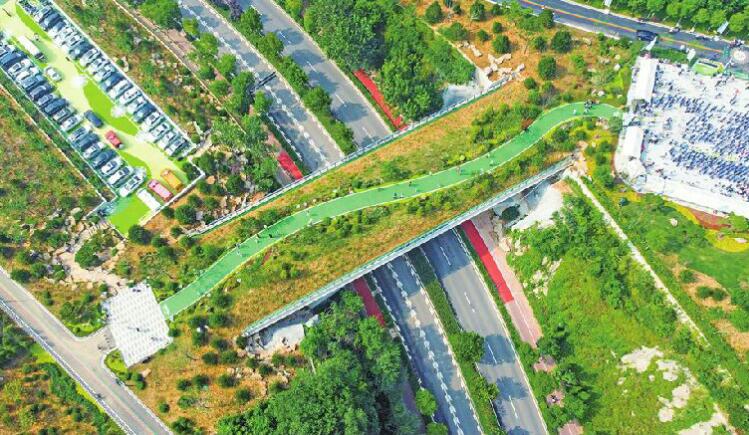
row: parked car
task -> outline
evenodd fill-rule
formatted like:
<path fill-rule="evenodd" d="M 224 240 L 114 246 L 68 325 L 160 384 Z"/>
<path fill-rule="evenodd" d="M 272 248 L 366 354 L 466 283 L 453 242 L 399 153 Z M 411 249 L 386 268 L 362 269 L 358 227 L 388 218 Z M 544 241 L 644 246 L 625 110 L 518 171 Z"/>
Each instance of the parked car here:
<path fill-rule="evenodd" d="M 105 147 L 101 142 L 97 141 L 87 148 L 82 154 L 84 158 L 89 159 L 93 158 L 93 157 L 105 148 Z"/>
<path fill-rule="evenodd" d="M 55 98 L 54 94 L 49 93 L 39 98 L 36 102 L 37 106 L 41 108 L 45 106 L 46 104 L 50 102 Z"/>
<path fill-rule="evenodd" d="M 16 74 L 13 78 L 16 83 L 19 83 L 32 75 L 28 70 L 21 70 L 20 72 Z"/>
<path fill-rule="evenodd" d="M 157 145 L 163 150 L 166 149 L 166 148 L 173 139 L 178 136 L 177 132 L 173 130 L 170 130 L 160 139 L 157 141 Z"/>
<path fill-rule="evenodd" d="M 107 62 L 107 60 L 102 57 L 98 57 L 92 61 L 86 68 L 86 70 L 89 74 L 93 74 L 94 73 L 104 66 Z"/>
<path fill-rule="evenodd" d="M 90 165 L 95 169 L 97 169 L 118 155 L 113 150 L 107 149 L 100 153 L 90 160 Z"/>
<path fill-rule="evenodd" d="M 123 80 L 107 92 L 108 96 L 112 99 L 115 99 L 133 87 L 127 80 Z"/>
<path fill-rule="evenodd" d="M 111 64 L 107 64 L 93 74 L 93 78 L 98 82 L 102 82 L 105 78 L 109 77 L 111 74 L 115 72 L 114 68 Z"/>
<path fill-rule="evenodd" d="M 29 98 L 34 102 L 36 102 L 42 97 L 49 94 L 53 90 L 52 86 L 45 82 L 30 90 L 28 94 Z"/>
<path fill-rule="evenodd" d="M 118 169 L 123 165 L 123 159 L 117 157 L 110 160 L 100 168 L 100 172 L 104 175 L 109 175 Z"/>
<path fill-rule="evenodd" d="M 119 73 L 115 72 L 105 78 L 101 83 L 101 88 L 106 91 L 108 91 L 112 88 L 118 83 L 124 79 Z"/>
<path fill-rule="evenodd" d="M 151 104 L 147 103 L 138 109 L 136 111 L 133 115 L 133 119 L 136 123 L 140 123 L 143 119 L 156 110 Z"/>
<path fill-rule="evenodd" d="M 147 129 L 153 128 L 155 126 L 160 122 L 162 118 L 159 112 L 154 112 L 147 116 L 143 122 L 143 126 Z"/>
<path fill-rule="evenodd" d="M 124 166 L 107 178 L 107 183 L 113 186 L 116 186 L 122 182 L 133 170 L 128 166 Z"/>
<path fill-rule="evenodd" d="M 6 70 L 14 64 L 20 61 L 20 60 L 25 57 L 16 51 L 11 51 L 0 57 L 0 66 Z"/>
<path fill-rule="evenodd" d="M 152 142 L 156 143 L 170 128 L 169 123 L 165 123 L 167 122 L 161 124 L 155 128 L 150 132 L 151 140 Z"/>
<path fill-rule="evenodd" d="M 172 156 L 176 155 L 180 150 L 188 144 L 187 140 L 181 139 L 181 140 L 172 145 L 168 146 L 166 150 L 165 151 L 167 155 L 171 157 Z"/>
<path fill-rule="evenodd" d="M 70 53 L 70 57 L 75 60 L 79 59 L 83 54 L 91 48 L 91 46 L 87 41 L 83 41 L 71 49 Z"/>
<path fill-rule="evenodd" d="M 46 105 L 42 110 L 47 116 L 51 116 L 61 110 L 68 105 L 67 101 L 61 98 L 58 98 L 53 102 Z"/>
<path fill-rule="evenodd" d="M 108 130 L 110 131 L 106 132 L 105 137 L 110 143 L 113 147 L 117 148 L 121 148 L 122 143 L 118 136 L 117 135 L 113 130 Z"/>
<path fill-rule="evenodd" d="M 54 23 L 51 28 L 47 30 L 48 35 L 53 39 L 65 28 L 69 25 L 68 24 L 67 22 L 63 20 Z"/>
<path fill-rule="evenodd" d="M 158 196 L 162 201 L 166 202 L 173 197 L 173 193 L 170 191 L 162 184 L 158 180 L 153 179 L 148 182 L 148 188 Z"/>
<path fill-rule="evenodd" d="M 63 77 L 62 76 L 59 71 L 58 71 L 54 68 L 55 67 L 49 66 L 48 67 L 44 69 L 44 72 L 51 80 L 56 81 L 61 81 Z"/>
<path fill-rule="evenodd" d="M 62 122 L 60 126 L 63 131 L 67 132 L 71 130 L 82 122 L 82 117 L 78 114 L 72 114 L 74 115 L 66 119 Z"/>
<path fill-rule="evenodd" d="M 69 116 L 73 114 L 75 110 L 68 107 L 64 107 L 64 108 L 56 113 L 52 116 L 52 119 L 59 124 Z"/>
<path fill-rule="evenodd" d="M 126 105 L 126 109 L 129 114 L 133 114 L 140 106 L 147 103 L 146 99 L 142 96 L 139 96 Z"/>
<path fill-rule="evenodd" d="M 62 18 L 59 13 L 53 12 L 38 22 L 41 28 L 46 31 L 59 22 L 61 22 Z"/>
<path fill-rule="evenodd" d="M 144 180 L 145 176 L 144 172 L 140 171 L 136 171 L 132 177 L 126 181 L 124 183 L 118 190 L 118 194 L 123 197 L 127 196 L 133 192 Z"/>
<path fill-rule="evenodd" d="M 98 138 L 95 134 L 89 133 L 84 136 L 76 141 L 73 145 L 77 149 L 82 152 L 94 144 L 98 142 Z"/>
<path fill-rule="evenodd" d="M 13 65 L 8 68 L 7 72 L 9 76 L 14 77 L 24 70 L 28 65 L 25 64 L 26 61 L 31 62 L 27 59 L 25 59 Z"/>
<path fill-rule="evenodd" d="M 44 78 L 40 74 L 36 74 L 31 76 L 20 82 L 21 88 L 25 91 L 29 91 L 35 87 L 45 82 Z"/>
<path fill-rule="evenodd" d="M 117 103 L 120 105 L 125 105 L 138 96 L 139 96 L 140 92 L 137 88 L 134 87 L 121 94 L 117 99 Z"/>
<path fill-rule="evenodd" d="M 99 52 L 96 48 L 92 48 L 83 54 L 79 60 L 79 63 L 85 68 L 99 56 Z"/>
<path fill-rule="evenodd" d="M 92 110 L 89 110 L 84 113 L 84 116 L 94 127 L 99 128 L 103 126 L 104 124 L 101 120 Z"/>
<path fill-rule="evenodd" d="M 84 127 L 80 127 L 82 128 L 77 129 L 68 135 L 68 139 L 74 146 L 76 141 L 82 138 L 87 134 L 90 133 L 89 130 Z"/>

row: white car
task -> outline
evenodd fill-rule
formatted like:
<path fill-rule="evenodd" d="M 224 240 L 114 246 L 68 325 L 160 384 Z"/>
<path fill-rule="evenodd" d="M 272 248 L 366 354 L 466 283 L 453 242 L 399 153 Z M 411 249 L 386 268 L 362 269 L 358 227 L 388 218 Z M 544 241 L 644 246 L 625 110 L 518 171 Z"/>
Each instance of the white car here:
<path fill-rule="evenodd" d="M 129 166 L 124 166 L 115 172 L 107 178 L 107 183 L 113 186 L 115 186 L 124 180 L 126 176 L 130 175 L 132 171 Z"/>
<path fill-rule="evenodd" d="M 146 103 L 146 101 L 144 97 L 143 96 L 139 96 L 139 97 L 130 102 L 126 107 L 127 112 L 132 115 L 137 109 L 140 106 Z"/>
<path fill-rule="evenodd" d="M 129 90 L 132 86 L 127 80 L 122 80 L 111 89 L 107 93 L 111 99 L 115 99 L 125 92 Z"/>
<path fill-rule="evenodd" d="M 125 105 L 138 96 L 139 96 L 140 92 L 137 88 L 133 87 L 125 92 L 120 96 L 117 99 L 117 103 L 120 105 Z"/>
<path fill-rule="evenodd" d="M 22 64 L 25 62 L 30 62 L 28 59 L 24 59 L 24 60 L 13 65 L 7 70 L 8 74 L 12 77 L 20 72 L 25 68 L 27 68 Z"/>
<path fill-rule="evenodd" d="M 54 39 L 63 29 L 67 27 L 67 23 L 63 21 L 61 21 L 56 24 L 49 30 L 47 32 L 50 37 Z"/>
<path fill-rule="evenodd" d="M 13 79 L 18 83 L 31 76 L 31 72 L 26 70 L 22 72 L 17 76 Z"/>
<path fill-rule="evenodd" d="M 61 42 L 60 47 L 67 52 L 72 46 L 83 39 L 83 38 L 80 34 L 76 33 L 72 33 L 71 35 L 66 38 Z"/>
<path fill-rule="evenodd" d="M 167 155 L 172 156 L 173 156 L 188 143 L 187 142 L 186 140 L 180 140 L 176 142 L 175 142 L 167 147 L 165 151 Z"/>
<path fill-rule="evenodd" d="M 82 122 L 82 116 L 79 114 L 75 114 L 61 123 L 60 127 L 63 131 L 68 132 L 74 128 L 76 126 Z"/>
<path fill-rule="evenodd" d="M 58 33 L 53 37 L 53 40 L 58 46 L 62 44 L 65 39 L 74 32 L 75 32 L 75 30 L 72 26 L 69 26 L 65 27 Z"/>
<path fill-rule="evenodd" d="M 98 57 L 86 67 L 86 71 L 90 74 L 93 74 L 106 64 L 107 60 L 102 57 Z"/>
<path fill-rule="evenodd" d="M 105 148 L 105 146 L 100 142 L 98 141 L 88 147 L 82 154 L 82 155 L 85 159 L 89 159 L 96 155 L 99 152 Z"/>
<path fill-rule="evenodd" d="M 138 171 L 128 180 L 119 188 L 118 192 L 121 197 L 127 196 L 133 192 L 144 180 L 145 176 L 143 172 Z"/>
<path fill-rule="evenodd" d="M 103 67 L 94 73 L 93 74 L 94 79 L 98 82 L 100 82 L 103 80 L 116 69 L 110 64 L 108 64 Z"/>
<path fill-rule="evenodd" d="M 170 142 L 177 136 L 177 132 L 174 131 L 174 130 L 170 130 L 172 131 L 167 132 L 162 138 L 158 140 L 157 145 L 163 150 L 167 147 Z"/>
<path fill-rule="evenodd" d="M 150 131 L 149 135 L 151 136 L 151 142 L 152 142 L 156 143 L 170 128 L 169 123 L 165 122 Z"/>
<path fill-rule="evenodd" d="M 99 169 L 103 175 L 109 175 L 118 169 L 123 165 L 123 161 L 120 157 L 116 157 L 108 162 Z"/>
<path fill-rule="evenodd" d="M 62 76 L 60 72 L 58 71 L 53 67 L 50 66 L 44 69 L 45 76 L 46 74 L 51 80 L 56 81 L 61 81 L 63 77 Z"/>
<path fill-rule="evenodd" d="M 146 129 L 150 129 L 154 127 L 159 123 L 162 121 L 162 117 L 158 111 L 154 111 L 154 112 L 147 116 L 143 123 L 143 127 Z"/>
<path fill-rule="evenodd" d="M 79 59 L 79 63 L 84 67 L 86 67 L 92 62 L 99 56 L 99 51 L 95 48 L 91 48 L 90 50 L 83 54 L 81 58 Z"/>

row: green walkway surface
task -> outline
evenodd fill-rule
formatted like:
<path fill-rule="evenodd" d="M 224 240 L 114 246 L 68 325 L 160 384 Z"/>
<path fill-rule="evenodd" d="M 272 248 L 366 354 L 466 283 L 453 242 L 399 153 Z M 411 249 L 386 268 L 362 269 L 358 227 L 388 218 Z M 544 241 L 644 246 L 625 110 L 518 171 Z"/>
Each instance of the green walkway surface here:
<path fill-rule="evenodd" d="M 228 251 L 200 275 L 197 279 L 174 295 L 161 302 L 160 306 L 165 317 L 171 318 L 192 305 L 252 257 L 286 237 L 328 218 L 332 218 L 358 210 L 418 196 L 456 185 L 483 173 L 497 169 L 527 150 L 555 127 L 576 118 L 584 117 L 611 118 L 619 113 L 618 109 L 608 105 L 595 105 L 585 114 L 583 103 L 572 103 L 552 109 L 541 115 L 527 130 L 486 154 L 462 165 L 410 180 L 358 192 L 317 205 L 284 218 L 253 236 L 247 239 Z"/>

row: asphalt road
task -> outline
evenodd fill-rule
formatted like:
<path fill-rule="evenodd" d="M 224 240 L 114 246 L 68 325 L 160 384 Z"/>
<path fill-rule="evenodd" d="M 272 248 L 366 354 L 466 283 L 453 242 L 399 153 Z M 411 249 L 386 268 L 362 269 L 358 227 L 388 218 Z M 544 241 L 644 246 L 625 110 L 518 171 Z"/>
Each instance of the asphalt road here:
<path fill-rule="evenodd" d="M 482 278 L 454 231 L 450 231 L 426 243 L 422 247 L 445 290 L 457 315 L 458 321 L 465 330 L 476 332 L 485 338 L 486 351 L 483 359 L 478 365 L 479 371 L 489 382 L 497 384 L 500 390 L 500 395 L 495 403 L 495 408 L 500 415 L 503 427 L 512 435 L 547 433 L 543 420 L 506 328 Z"/>
<path fill-rule="evenodd" d="M 729 45 L 725 40 L 715 41 L 711 39 L 703 40 L 698 39 L 697 35 L 682 31 L 678 33 L 670 34 L 665 26 L 649 23 L 639 23 L 636 19 L 614 14 L 607 14 L 602 11 L 565 0 L 519 0 L 521 5 L 532 9 L 538 13 L 544 8 L 554 11 L 555 20 L 564 24 L 594 32 L 617 36 L 625 36 L 631 39 L 636 39 L 636 30 L 646 30 L 659 34 L 659 44 L 672 48 L 679 48 L 683 45 L 696 50 L 700 56 L 717 60 L 722 56 L 723 50 Z M 502 1 L 489 0 L 499 3 Z"/>
<path fill-rule="evenodd" d="M 115 377 L 104 365 L 105 351 L 101 350 L 109 347 L 106 337 L 107 331 L 102 329 L 95 334 L 82 339 L 74 336 L 34 298 L 31 294 L 11 280 L 5 272 L 0 268 L 0 305 L 9 310 L 21 319 L 13 318 L 23 327 L 30 328 L 32 337 L 49 352 L 50 352 L 60 365 L 94 397 L 99 394 L 98 402 L 126 432 L 134 434 L 166 434 L 171 433 L 152 412 L 123 385 L 118 384 Z"/>
<path fill-rule="evenodd" d="M 274 98 L 269 113 L 289 141 L 295 148 L 306 166 L 312 171 L 343 158 L 343 154 L 337 145 L 315 117 L 303 106 L 300 99 L 281 77 L 278 73 L 275 78 L 265 85 L 262 90 Z M 180 0 L 179 4 L 184 18 L 196 18 L 200 24 L 201 30 L 213 33 L 219 40 L 220 53 L 231 53 L 238 58 L 240 68 L 252 71 L 258 81 L 275 72 L 274 68 L 263 60 L 251 45 L 222 17 L 210 6 L 200 0 Z"/>
<path fill-rule="evenodd" d="M 283 54 L 291 56 L 297 64 L 301 66 L 308 75 L 312 86 L 319 85 L 329 93 L 332 99 L 331 108 L 335 116 L 353 130 L 355 142 L 360 146 L 364 146 L 383 138 L 392 133 L 376 110 L 332 60 L 328 59 L 307 33 L 297 25 L 295 21 L 280 8 L 274 0 L 239 0 L 240 5 L 244 8 L 253 7 L 262 15 L 264 30 L 276 33 L 285 45 Z"/>
<path fill-rule="evenodd" d="M 479 434 L 480 430 L 468 397 L 459 376 L 459 370 L 448 349 L 444 333 L 437 322 L 426 293 L 413 275 L 410 266 L 402 256 L 387 265 L 375 270 L 372 274 L 397 325 L 413 365 L 425 387 L 434 394 L 438 404 L 437 420 L 446 423 L 451 433 Z"/>

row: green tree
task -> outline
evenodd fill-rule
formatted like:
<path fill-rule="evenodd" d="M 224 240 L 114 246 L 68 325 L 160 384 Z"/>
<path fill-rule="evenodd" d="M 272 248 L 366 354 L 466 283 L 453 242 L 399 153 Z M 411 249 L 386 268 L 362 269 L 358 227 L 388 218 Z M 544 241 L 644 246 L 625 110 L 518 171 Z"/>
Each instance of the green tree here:
<path fill-rule="evenodd" d="M 448 429 L 446 425 L 442 423 L 434 422 L 429 422 L 426 427 L 426 431 L 427 435 L 448 435 Z"/>
<path fill-rule="evenodd" d="M 467 40 L 469 36 L 469 32 L 462 24 L 458 22 L 453 22 L 450 26 L 440 29 L 440 32 L 449 40 L 454 42 Z"/>
<path fill-rule="evenodd" d="M 184 18 L 182 21 L 182 28 L 189 36 L 193 38 L 197 38 L 200 32 L 199 29 L 199 24 L 196 18 Z"/>
<path fill-rule="evenodd" d="M 458 359 L 472 364 L 479 362 L 483 358 L 484 352 L 484 338 L 474 332 L 460 332 L 455 339 L 456 344 L 454 350 Z"/>
<path fill-rule="evenodd" d="M 560 30 L 555 33 L 551 40 L 550 46 L 554 50 L 560 53 L 565 53 L 569 52 L 572 48 L 572 36 L 570 32 L 565 30 Z"/>
<path fill-rule="evenodd" d="M 258 36 L 262 34 L 263 28 L 262 19 L 258 11 L 250 7 L 245 10 L 240 17 L 237 27 L 240 33 L 250 39 L 253 36 Z"/>
<path fill-rule="evenodd" d="M 223 79 L 219 79 L 221 80 L 216 80 L 212 81 L 209 85 L 209 89 L 210 89 L 212 93 L 219 97 L 224 97 L 229 94 L 229 90 L 230 86 L 228 81 Z"/>
<path fill-rule="evenodd" d="M 424 17 L 427 22 L 431 24 L 436 24 L 442 21 L 444 17 L 442 9 L 438 1 L 435 0 L 430 6 L 428 6 L 425 12 Z"/>
<path fill-rule="evenodd" d="M 545 51 L 547 47 L 547 39 L 542 36 L 535 36 L 531 41 L 531 45 L 534 49 L 535 50 L 541 52 Z"/>
<path fill-rule="evenodd" d="M 254 107 L 255 111 L 258 115 L 262 115 L 267 114 L 270 107 L 272 103 L 272 99 L 264 92 L 258 91 L 255 95 Z"/>
<path fill-rule="evenodd" d="M 543 9 L 541 13 L 537 16 L 542 26 L 547 29 L 550 29 L 554 27 L 554 17 L 553 12 L 549 9 Z"/>
<path fill-rule="evenodd" d="M 485 20 L 486 16 L 486 12 L 485 7 L 483 0 L 475 0 L 471 6 L 469 10 L 469 16 L 472 21 L 481 21 Z"/>
<path fill-rule="evenodd" d="M 216 64 L 216 68 L 223 77 L 229 80 L 233 77 L 235 72 L 237 60 L 235 56 L 227 53 L 220 56 Z"/>
<path fill-rule="evenodd" d="M 557 66 L 556 61 L 553 57 L 549 56 L 543 56 L 539 61 L 537 69 L 540 77 L 545 80 L 551 80 L 555 78 L 557 73 Z"/>
<path fill-rule="evenodd" d="M 492 25 L 492 32 L 495 34 L 502 33 L 504 30 L 504 28 L 501 22 L 497 21 L 495 21 Z"/>
<path fill-rule="evenodd" d="M 168 29 L 179 29 L 182 23 L 182 16 L 178 5 L 175 0 L 145 0 L 140 7 L 141 12 L 148 18 L 161 27 Z"/>
<path fill-rule="evenodd" d="M 318 112 L 328 110 L 332 101 L 330 96 L 323 88 L 319 86 L 315 86 L 308 91 L 303 97 L 303 100 L 306 106 L 314 112 Z"/>
<path fill-rule="evenodd" d="M 137 244 L 144 245 L 149 245 L 152 237 L 151 232 L 143 227 L 139 225 L 134 225 L 128 229 L 128 239 Z"/>
<path fill-rule="evenodd" d="M 494 40 L 492 42 L 492 47 L 496 54 L 503 54 L 511 52 L 511 44 L 509 39 L 506 35 L 500 34 L 495 36 Z"/>
<path fill-rule="evenodd" d="M 415 399 L 417 408 L 421 414 L 427 417 L 431 417 L 437 410 L 437 402 L 433 394 L 428 390 L 424 388 L 420 388 L 415 395 Z"/>
<path fill-rule="evenodd" d="M 195 208 L 189 204 L 185 204 L 180 206 L 175 209 L 175 217 L 179 223 L 185 225 L 189 225 L 193 224 L 197 222 L 197 212 Z"/>

